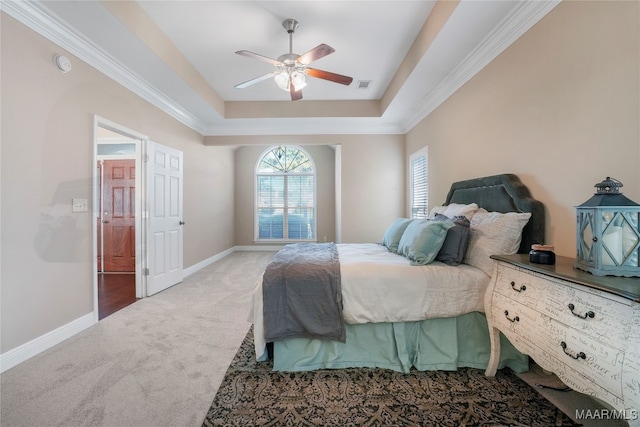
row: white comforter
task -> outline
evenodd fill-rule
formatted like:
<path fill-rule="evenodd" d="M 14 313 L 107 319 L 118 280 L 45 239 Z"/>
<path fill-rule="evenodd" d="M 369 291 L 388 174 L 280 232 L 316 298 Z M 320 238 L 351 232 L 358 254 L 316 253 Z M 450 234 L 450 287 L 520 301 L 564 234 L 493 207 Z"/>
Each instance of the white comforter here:
<path fill-rule="evenodd" d="M 484 311 L 484 293 L 491 278 L 482 271 L 469 265 L 450 266 L 436 261 L 424 266 L 411 266 L 408 259 L 390 252 L 384 247 L 377 244 L 337 244 L 339 254 L 343 300 L 343 314 L 345 322 L 350 324 L 417 321 L 433 318 L 453 317 L 475 311 Z M 262 276 L 257 281 L 248 320 L 254 324 L 254 340 L 258 359 L 263 358 L 265 346 L 262 310 Z"/>

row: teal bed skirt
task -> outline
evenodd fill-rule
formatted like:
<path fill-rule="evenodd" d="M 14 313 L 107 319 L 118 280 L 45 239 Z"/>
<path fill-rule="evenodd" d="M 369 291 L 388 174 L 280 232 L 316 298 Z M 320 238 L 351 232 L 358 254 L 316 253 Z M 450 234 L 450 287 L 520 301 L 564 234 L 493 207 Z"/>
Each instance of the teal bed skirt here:
<path fill-rule="evenodd" d="M 455 370 L 462 367 L 486 369 L 490 354 L 489 332 L 485 315 L 479 312 L 472 312 L 458 317 L 432 319 L 415 322 L 387 323 L 346 325 L 346 344 L 335 341 L 301 338 L 275 342 L 273 351 L 274 355 L 274 371 L 307 371 L 321 369 L 333 369 L 359 367 L 371 367 L 384 368 L 406 373 L 413 367 L 419 371 L 434 370 Z M 526 372 L 529 367 L 528 357 L 517 351 L 505 337 L 501 335 L 501 356 L 498 368 L 510 367 L 515 372 Z"/>

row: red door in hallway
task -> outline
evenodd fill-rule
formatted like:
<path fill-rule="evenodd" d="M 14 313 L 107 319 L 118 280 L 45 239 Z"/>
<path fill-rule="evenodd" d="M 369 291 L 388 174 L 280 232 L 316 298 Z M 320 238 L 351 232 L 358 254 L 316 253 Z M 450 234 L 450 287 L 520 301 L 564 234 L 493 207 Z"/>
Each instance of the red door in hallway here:
<path fill-rule="evenodd" d="M 129 160 L 105 160 L 101 163 L 103 168 L 102 179 L 102 218 L 100 219 L 103 231 L 103 244 L 104 272 L 135 272 L 135 160 Z"/>

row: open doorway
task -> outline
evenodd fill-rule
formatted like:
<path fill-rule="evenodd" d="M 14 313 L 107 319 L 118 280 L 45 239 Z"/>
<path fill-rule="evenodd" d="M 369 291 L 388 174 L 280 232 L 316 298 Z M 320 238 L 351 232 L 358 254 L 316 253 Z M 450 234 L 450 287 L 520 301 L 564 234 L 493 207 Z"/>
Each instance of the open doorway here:
<path fill-rule="evenodd" d="M 153 295 L 181 282 L 183 277 L 183 172 L 183 155 L 182 151 L 151 141 L 147 137 L 102 118 L 95 116 L 95 159 L 93 203 L 94 209 L 94 316 L 97 321 L 141 298 Z M 135 287 L 135 298 L 131 295 Z"/>
<path fill-rule="evenodd" d="M 95 219 L 96 287 L 95 291 L 98 321 L 133 303 L 143 295 L 139 278 L 141 274 L 140 233 L 141 223 L 140 219 L 141 205 L 140 192 L 141 188 L 140 165 L 142 139 L 131 132 L 118 126 L 103 120 L 98 120 L 96 126 L 96 151 Z"/>

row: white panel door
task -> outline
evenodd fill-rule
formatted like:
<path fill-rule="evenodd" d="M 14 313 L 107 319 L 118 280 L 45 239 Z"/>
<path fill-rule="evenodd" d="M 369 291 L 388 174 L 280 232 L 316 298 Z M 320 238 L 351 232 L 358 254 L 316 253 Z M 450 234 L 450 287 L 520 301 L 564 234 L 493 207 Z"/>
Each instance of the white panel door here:
<path fill-rule="evenodd" d="M 152 295 L 182 281 L 183 275 L 183 152 L 148 140 L 147 145 L 147 180 L 148 228 L 147 237 L 148 259 L 147 296 Z"/>

